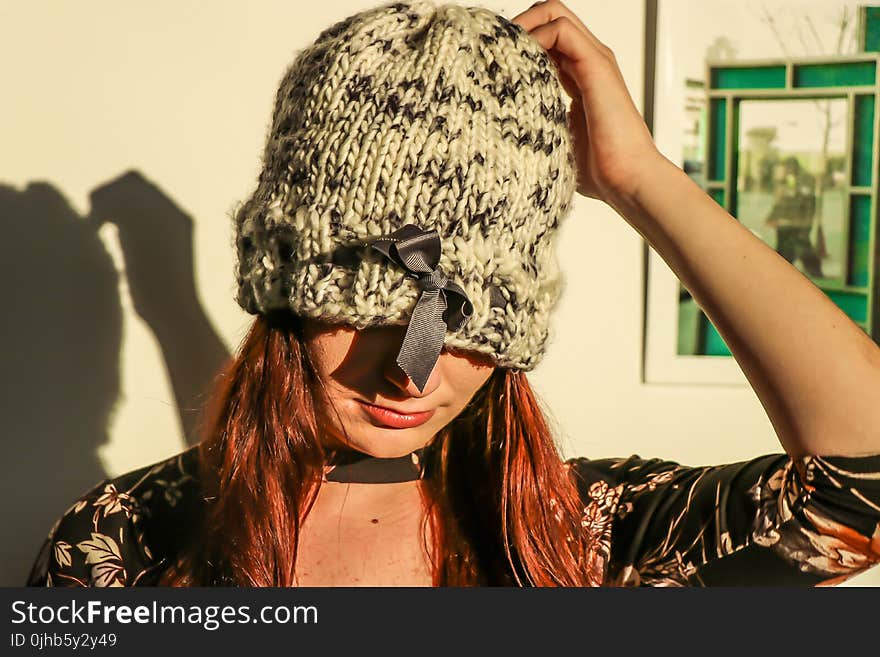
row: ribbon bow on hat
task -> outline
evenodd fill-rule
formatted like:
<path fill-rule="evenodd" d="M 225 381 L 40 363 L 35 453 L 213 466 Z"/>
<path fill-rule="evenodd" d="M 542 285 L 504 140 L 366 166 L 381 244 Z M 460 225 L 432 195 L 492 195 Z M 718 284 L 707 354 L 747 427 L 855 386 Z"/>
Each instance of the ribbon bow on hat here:
<path fill-rule="evenodd" d="M 456 331 L 464 326 L 473 313 L 473 306 L 462 288 L 448 279 L 438 267 L 441 253 L 441 242 L 439 233 L 436 229 L 424 230 L 413 224 L 408 224 L 370 243 L 370 245 L 404 268 L 408 275 L 417 279 L 422 292 L 414 309 L 396 362 L 422 392 L 441 352 L 447 330 Z"/>

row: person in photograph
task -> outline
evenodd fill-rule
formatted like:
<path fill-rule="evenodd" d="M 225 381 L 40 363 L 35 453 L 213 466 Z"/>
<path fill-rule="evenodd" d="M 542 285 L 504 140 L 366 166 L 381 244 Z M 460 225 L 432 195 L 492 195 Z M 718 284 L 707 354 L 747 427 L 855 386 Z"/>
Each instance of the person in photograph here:
<path fill-rule="evenodd" d="M 374 6 L 330 25 L 294 59 L 279 84 L 257 186 L 233 215 L 236 301 L 254 320 L 236 352 L 219 372 L 199 424 L 199 442 L 176 455 L 97 483 L 57 517 L 26 581 L 31 586 L 704 586 L 742 584 L 831 585 L 868 570 L 880 560 L 880 348 L 799 271 L 728 214 L 656 148 L 611 51 L 562 1 L 538 2 L 510 19 L 482 7 L 411 0 Z M 590 215 L 571 218 L 575 194 L 607 203 L 664 258 L 723 336 L 770 418 L 782 449 L 735 463 L 683 466 L 673 455 L 593 454 L 564 459 L 528 374 L 540 363 L 550 342 L 550 322 L 564 289 L 585 322 L 594 314 L 588 281 L 565 280 L 555 253 L 561 221 L 591 221 Z M 581 379 L 591 365 L 571 357 L 569 385 L 578 387 L 588 413 L 590 390 Z"/>
<path fill-rule="evenodd" d="M 816 212 L 815 178 L 805 171 L 796 157 L 790 156 L 777 166 L 774 190 L 774 204 L 764 223 L 776 229 L 777 239 L 775 250 L 791 264 L 799 259 L 810 276 L 817 278 L 823 277 L 820 254 L 810 238 L 814 224 Z"/>

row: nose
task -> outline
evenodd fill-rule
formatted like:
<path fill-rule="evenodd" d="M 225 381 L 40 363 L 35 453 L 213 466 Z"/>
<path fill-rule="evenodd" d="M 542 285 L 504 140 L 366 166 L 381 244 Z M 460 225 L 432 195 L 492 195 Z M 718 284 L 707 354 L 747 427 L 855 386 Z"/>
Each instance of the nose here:
<path fill-rule="evenodd" d="M 420 391 L 418 387 L 396 362 L 396 358 L 399 352 L 400 344 L 395 342 L 395 348 L 389 349 L 384 363 L 383 372 L 384 378 L 409 397 L 425 397 L 438 388 L 442 379 L 442 375 L 439 358 L 425 384 L 424 390 Z"/>

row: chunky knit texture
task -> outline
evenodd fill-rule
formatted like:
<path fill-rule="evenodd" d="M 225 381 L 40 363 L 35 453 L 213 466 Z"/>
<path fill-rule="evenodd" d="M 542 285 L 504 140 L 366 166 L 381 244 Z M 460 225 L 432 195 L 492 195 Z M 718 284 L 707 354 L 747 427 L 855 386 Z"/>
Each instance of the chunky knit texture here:
<path fill-rule="evenodd" d="M 406 324 L 421 292 L 417 281 L 379 253 L 365 248 L 354 262 L 334 256 L 341 248 L 367 242 L 409 223 L 439 231 L 442 243 L 441 269 L 466 291 L 475 311 L 463 329 L 447 332 L 445 345 L 490 355 L 499 366 L 531 371 L 544 355 L 550 332 L 550 317 L 564 286 L 553 245 L 560 221 L 568 214 L 576 185 L 575 159 L 567 118 L 568 99 L 553 63 L 539 43 L 519 26 L 485 8 L 414 0 L 382 5 L 351 16 L 322 31 L 314 43 L 300 51 L 280 81 L 256 190 L 234 213 L 238 304 L 252 315 L 285 308 L 299 315 L 359 327 Z"/>

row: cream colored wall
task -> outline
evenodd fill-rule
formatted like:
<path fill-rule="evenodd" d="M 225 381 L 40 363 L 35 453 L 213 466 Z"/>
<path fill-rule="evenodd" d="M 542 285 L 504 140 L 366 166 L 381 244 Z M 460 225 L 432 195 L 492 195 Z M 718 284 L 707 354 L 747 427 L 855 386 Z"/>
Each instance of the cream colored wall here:
<path fill-rule="evenodd" d="M 87 215 L 89 190 L 133 167 L 140 170 L 194 217 L 195 278 L 204 307 L 228 347 L 233 349 L 250 320 L 232 300 L 233 256 L 226 213 L 234 202 L 244 198 L 254 183 L 276 84 L 294 49 L 305 46 L 323 27 L 374 2 L 188 2 L 157 0 L 147 4 L 95 1 L 0 3 L 0 44 L 5 116 L 0 128 L 0 182 L 22 187 L 35 180 L 47 180 L 63 192 L 79 215 Z M 643 290 L 642 243 L 638 235 L 606 205 L 579 197 L 562 234 L 560 256 L 569 284 L 555 318 L 553 343 L 532 380 L 559 426 L 564 454 L 661 456 L 693 465 L 737 461 L 781 449 L 760 403 L 750 389 L 644 385 L 640 383 Z M 98 454 L 110 477 L 172 454 L 184 446 L 161 354 L 151 333 L 133 312 L 123 284 L 121 290 L 124 307 L 121 392 L 106 442 Z M 643 75 L 643 1 L 571 0 L 569 5 L 616 54 L 635 100 L 641 107 Z M 530 2 L 487 2 L 483 4 L 511 18 Z M 100 235 L 122 268 L 113 228 L 105 226 Z M 880 568 L 851 582 L 879 585 Z"/>

